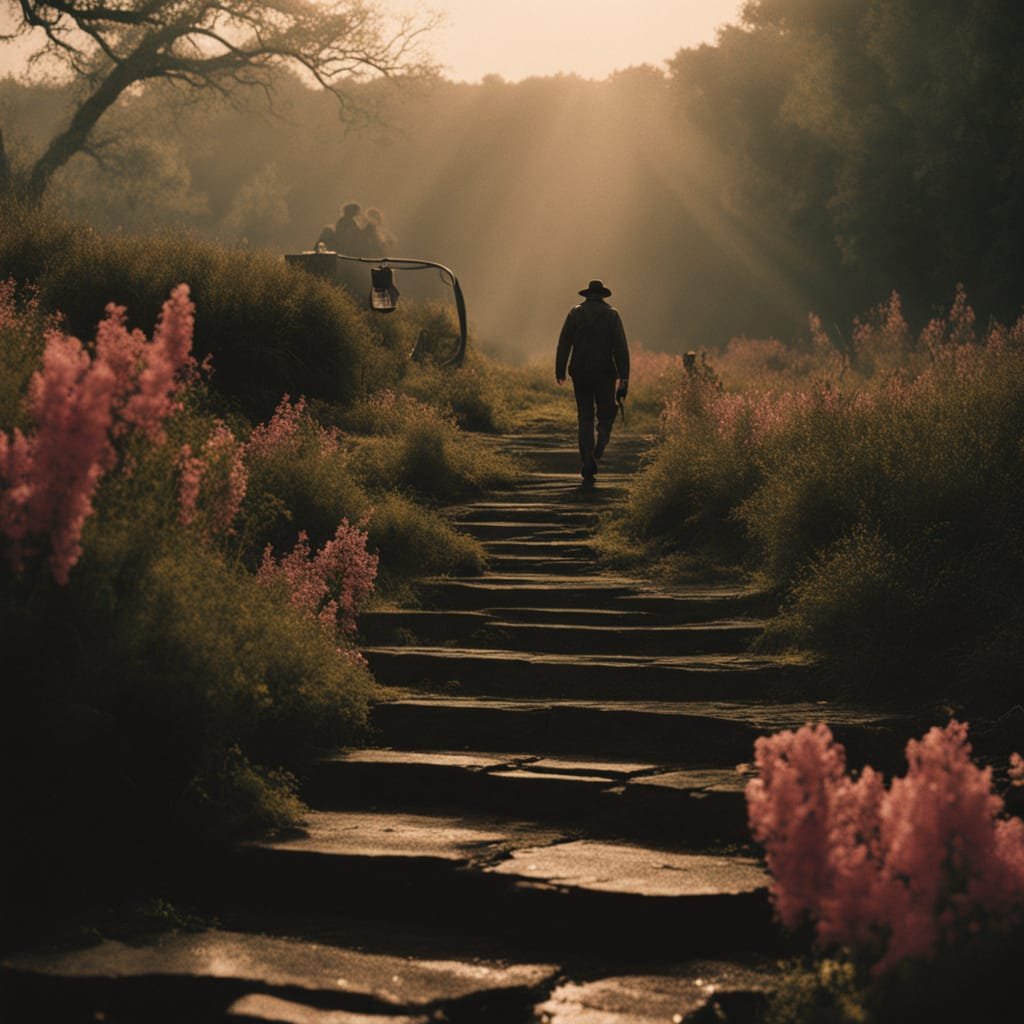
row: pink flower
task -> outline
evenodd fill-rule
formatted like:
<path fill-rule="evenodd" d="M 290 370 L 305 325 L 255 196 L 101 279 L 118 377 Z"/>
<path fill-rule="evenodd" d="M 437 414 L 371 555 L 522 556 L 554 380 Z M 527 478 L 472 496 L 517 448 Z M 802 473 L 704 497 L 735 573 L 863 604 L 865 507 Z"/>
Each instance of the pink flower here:
<path fill-rule="evenodd" d="M 763 846 L 773 880 L 773 896 L 780 920 L 789 927 L 809 916 L 822 943 L 851 945 L 875 961 L 874 972 L 885 972 L 907 958 L 928 958 L 983 920 L 1003 921 L 1024 905 L 1024 822 L 1002 818 L 1003 802 L 992 790 L 991 770 L 978 768 L 971 760 L 966 725 L 954 722 L 907 744 L 908 773 L 885 787 L 879 774 L 867 767 L 856 782 L 846 774 L 844 748 L 834 743 L 827 727 L 820 725 L 757 740 L 755 748 L 759 777 L 748 784 L 747 799 L 752 833 Z"/>
<path fill-rule="evenodd" d="M 237 441 L 229 428 L 219 423 L 204 446 L 205 473 L 209 491 L 208 502 L 211 532 L 216 534 L 228 532 L 242 505 L 248 486 L 248 473 L 244 464 L 244 446 Z"/>
<path fill-rule="evenodd" d="M 338 628 L 345 632 L 354 632 L 356 625 L 356 610 L 361 601 L 373 591 L 379 557 L 366 552 L 366 534 L 343 519 L 331 540 L 315 555 L 311 554 L 307 535 L 301 531 L 293 551 L 276 560 L 269 544 L 265 550 L 257 578 L 266 585 L 282 583 L 287 587 L 293 605 L 319 621 L 325 630 L 332 635 Z"/>
<path fill-rule="evenodd" d="M 175 397 L 183 385 L 182 374 L 194 365 L 190 355 L 194 326 L 194 306 L 189 297 L 189 287 L 182 283 L 173 290 L 169 299 L 164 303 L 151 345 L 146 350 L 144 364 L 137 381 L 137 389 L 126 402 L 122 416 L 125 421 L 132 424 L 155 441 L 163 440 L 162 422 L 180 407 Z"/>
<path fill-rule="evenodd" d="M 41 367 L 30 380 L 28 410 L 35 427 L 26 434 L 0 435 L 0 528 L 9 562 L 18 570 L 44 539 L 48 544 L 50 569 L 58 583 L 67 584 L 70 570 L 81 556 L 80 540 L 101 477 L 115 466 L 118 454 L 113 441 L 132 426 L 154 439 L 162 436 L 162 420 L 176 407 L 171 398 L 179 386 L 174 377 L 189 362 L 192 322 L 187 286 L 179 286 L 166 304 L 154 345 L 147 345 L 142 334 L 126 332 L 123 308 L 110 305 L 97 333 L 96 356 L 92 359 L 79 340 L 52 329 L 47 332 Z M 4 317 L 10 317 L 9 300 L 5 291 L 0 297 Z"/>
<path fill-rule="evenodd" d="M 259 424 L 253 428 L 247 446 L 247 453 L 251 458 L 262 459 L 267 458 L 278 452 L 296 452 L 299 440 L 299 432 L 305 408 L 305 399 L 300 397 L 296 403 L 291 405 L 289 395 L 284 394 L 271 419 L 265 424 Z"/>
<path fill-rule="evenodd" d="M 179 521 L 184 525 L 189 525 L 196 519 L 198 498 L 205 465 L 203 460 L 192 455 L 192 450 L 190 445 L 186 443 L 182 446 L 179 456 L 178 464 L 180 473 L 179 488 Z"/>

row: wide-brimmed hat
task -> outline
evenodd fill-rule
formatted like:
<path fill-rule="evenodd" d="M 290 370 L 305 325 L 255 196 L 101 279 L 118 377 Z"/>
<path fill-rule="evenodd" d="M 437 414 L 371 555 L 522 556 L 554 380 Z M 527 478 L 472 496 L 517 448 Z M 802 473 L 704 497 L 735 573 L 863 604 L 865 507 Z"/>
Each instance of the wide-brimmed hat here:
<path fill-rule="evenodd" d="M 581 290 L 578 294 L 585 296 L 596 294 L 607 297 L 613 293 L 605 286 L 601 280 L 590 280 L 590 282 L 586 289 Z"/>

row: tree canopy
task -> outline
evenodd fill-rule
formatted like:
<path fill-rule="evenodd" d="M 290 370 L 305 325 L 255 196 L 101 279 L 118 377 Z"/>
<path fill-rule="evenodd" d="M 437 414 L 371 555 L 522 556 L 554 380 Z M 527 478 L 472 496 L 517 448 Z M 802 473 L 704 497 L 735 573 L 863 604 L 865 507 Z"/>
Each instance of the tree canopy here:
<path fill-rule="evenodd" d="M 827 271 L 853 311 L 880 300 L 894 287 L 909 298 L 911 312 L 920 314 L 949 297 L 960 280 L 980 307 L 1002 318 L 1015 316 L 1020 307 L 1019 267 L 1023 258 L 1024 105 L 1024 15 L 1017 0 L 748 0 L 740 24 L 723 31 L 717 47 L 681 51 L 671 64 L 682 102 L 722 152 L 729 153 L 729 186 L 751 212 L 777 211 L 782 228 Z"/>
<path fill-rule="evenodd" d="M 409 16 L 393 21 L 384 18 L 375 3 L 364 0 L 3 0 L 14 17 L 14 29 L 0 41 L 26 36 L 37 42 L 29 66 L 63 70 L 80 85 L 79 97 L 67 123 L 52 139 L 27 173 L 24 188 L 31 198 L 41 198 L 55 172 L 77 153 L 88 149 L 99 120 L 123 95 L 143 83 L 159 79 L 190 89 L 229 93 L 243 87 L 271 88 L 274 70 L 284 65 L 296 68 L 345 103 L 345 88 L 355 80 L 425 70 L 418 44 L 435 19 Z M 11 185 L 13 175 L 0 134 L 0 184 Z"/>

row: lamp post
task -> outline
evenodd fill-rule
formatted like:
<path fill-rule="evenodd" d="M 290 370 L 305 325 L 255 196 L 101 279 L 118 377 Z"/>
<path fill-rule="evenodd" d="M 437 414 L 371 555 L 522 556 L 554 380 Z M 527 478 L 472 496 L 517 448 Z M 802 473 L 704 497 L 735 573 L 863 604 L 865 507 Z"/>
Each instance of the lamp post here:
<path fill-rule="evenodd" d="M 444 366 L 460 366 L 464 363 L 467 346 L 467 318 L 464 296 L 458 279 L 452 270 L 443 264 L 423 259 L 391 257 L 363 257 L 330 252 L 319 246 L 317 250 L 298 254 L 286 254 L 285 260 L 310 272 L 336 282 L 339 278 L 337 261 L 348 261 L 371 265 L 370 308 L 376 312 L 385 313 L 393 311 L 397 306 L 399 292 L 394 282 L 394 271 L 399 270 L 416 270 L 437 269 L 443 281 L 452 288 L 459 321 L 458 346 L 454 354 L 442 362 Z M 417 357 L 422 339 L 421 335 L 410 353 L 410 358 Z"/>

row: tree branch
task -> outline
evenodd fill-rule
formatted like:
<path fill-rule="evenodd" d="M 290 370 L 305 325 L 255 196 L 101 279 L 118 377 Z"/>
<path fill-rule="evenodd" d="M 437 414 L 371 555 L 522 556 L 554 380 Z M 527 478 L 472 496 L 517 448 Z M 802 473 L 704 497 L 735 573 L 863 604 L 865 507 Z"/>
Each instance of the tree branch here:
<path fill-rule="evenodd" d="M 345 105 L 344 86 L 362 77 L 422 72 L 428 68 L 414 61 L 422 36 L 436 26 L 437 18 L 403 19 L 390 34 L 371 0 L 79 0 L 9 0 L 20 9 L 23 26 L 42 29 L 46 41 L 30 61 L 53 56 L 63 61 L 79 79 L 94 86 L 73 114 L 67 127 L 53 138 L 29 175 L 30 196 L 40 198 L 55 172 L 86 144 L 99 119 L 132 85 L 161 78 L 198 90 L 211 89 L 228 96 L 235 87 L 271 88 L 271 68 L 293 64 Z"/>

